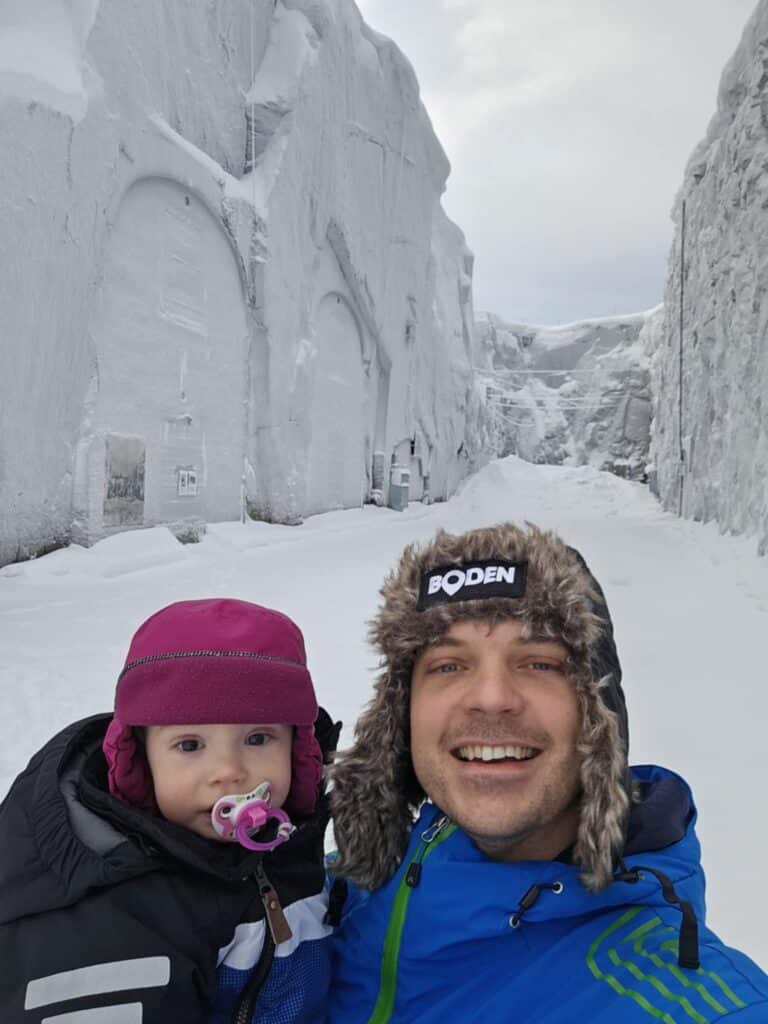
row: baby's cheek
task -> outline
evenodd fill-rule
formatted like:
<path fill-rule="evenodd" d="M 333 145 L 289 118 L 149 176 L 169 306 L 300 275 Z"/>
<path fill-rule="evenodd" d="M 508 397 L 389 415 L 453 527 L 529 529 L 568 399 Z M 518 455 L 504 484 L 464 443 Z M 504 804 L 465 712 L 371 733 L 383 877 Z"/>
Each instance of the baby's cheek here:
<path fill-rule="evenodd" d="M 273 807 L 280 807 L 284 804 L 290 790 L 291 778 L 290 765 L 287 770 L 283 769 L 273 782 L 272 787 L 272 795 L 271 802 Z"/>

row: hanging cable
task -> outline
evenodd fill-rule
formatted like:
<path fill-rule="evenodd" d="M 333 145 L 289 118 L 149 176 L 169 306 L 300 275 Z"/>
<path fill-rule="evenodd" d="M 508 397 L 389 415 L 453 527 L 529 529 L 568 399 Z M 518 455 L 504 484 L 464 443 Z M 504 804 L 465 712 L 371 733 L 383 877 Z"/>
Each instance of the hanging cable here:
<path fill-rule="evenodd" d="M 255 109 L 255 48 L 253 2 L 249 6 L 250 12 L 250 92 L 251 97 L 250 110 L 250 167 L 252 179 L 252 198 L 255 209 L 257 204 L 256 159 L 255 146 L 256 142 Z"/>
<path fill-rule="evenodd" d="M 395 197 L 393 215 L 388 222 L 391 230 L 396 233 L 399 215 L 405 156 L 405 146 L 407 126 L 407 111 L 404 110 L 401 124 L 400 143 L 400 157 L 398 167 L 398 172 L 395 189 Z M 392 261 L 395 236 L 389 238 L 389 244 L 385 258 L 383 287 L 382 292 L 382 307 L 386 312 L 388 301 L 388 291 L 390 272 Z M 385 160 L 386 162 L 386 133 L 385 135 L 384 146 Z M 381 208 L 385 212 L 384 203 Z"/>

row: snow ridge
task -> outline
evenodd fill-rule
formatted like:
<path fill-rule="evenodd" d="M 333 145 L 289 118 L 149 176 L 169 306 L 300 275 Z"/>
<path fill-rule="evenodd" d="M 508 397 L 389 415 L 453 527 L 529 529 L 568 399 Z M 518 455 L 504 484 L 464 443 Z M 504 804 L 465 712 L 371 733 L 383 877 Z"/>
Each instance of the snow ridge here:
<path fill-rule="evenodd" d="M 702 521 L 715 520 L 723 530 L 757 534 L 761 553 L 768 549 L 768 482 L 762 468 L 768 459 L 768 434 L 765 430 L 764 398 L 768 376 L 768 352 L 765 345 L 768 280 L 768 99 L 768 1 L 760 0 L 722 77 L 716 113 L 703 140 L 691 157 L 674 211 L 676 229 L 667 278 L 664 321 L 653 362 L 654 400 L 655 404 L 653 450 L 658 472 L 659 492 L 665 506 Z M 685 265 L 682 269 L 683 228 L 682 204 L 685 202 Z M 683 325 L 680 333 L 681 295 Z"/>

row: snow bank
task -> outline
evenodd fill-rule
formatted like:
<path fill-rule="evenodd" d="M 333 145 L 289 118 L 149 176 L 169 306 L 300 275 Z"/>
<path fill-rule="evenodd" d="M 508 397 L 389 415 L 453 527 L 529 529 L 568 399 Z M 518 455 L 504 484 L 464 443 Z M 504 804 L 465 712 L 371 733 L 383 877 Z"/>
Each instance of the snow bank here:
<path fill-rule="evenodd" d="M 768 544 L 768 479 L 764 470 L 768 457 L 765 405 L 768 357 L 765 341 L 768 311 L 768 70 L 768 1 L 760 0 L 722 77 L 716 111 L 706 135 L 690 159 L 673 212 L 677 230 L 670 258 L 665 304 L 667 310 L 654 359 L 655 424 L 653 446 L 660 496 L 665 506 L 704 521 L 715 520 L 723 531 L 757 533 L 762 552 Z M 686 207 L 685 266 L 681 277 L 683 200 Z M 682 388 L 680 319 L 682 283 L 683 289 Z"/>
<path fill-rule="evenodd" d="M 351 0 L 257 0 L 213 5 L 206 0 L 106 4 L 93 0 L 9 0 L 0 10 L 0 244 L 4 256 L 0 292 L 4 328 L 0 342 L 0 564 L 73 539 L 85 545 L 122 529 L 239 519 L 244 510 L 265 520 L 296 524 L 305 515 L 386 496 L 391 461 L 411 470 L 412 494 L 446 498 L 481 451 L 482 413 L 471 371 L 471 254 L 439 203 L 450 168 L 423 107 L 413 71 L 394 43 L 368 29 Z"/>
<path fill-rule="evenodd" d="M 131 573 L 157 569 L 182 562 L 188 557 L 188 552 L 170 531 L 162 526 L 139 532 L 124 532 L 105 539 L 88 549 L 74 544 L 43 557 L 9 565 L 0 570 L 0 579 L 21 579 L 33 582 L 43 581 L 51 577 L 62 580 L 64 587 L 72 583 L 64 577 L 92 576 L 114 579 Z"/>
<path fill-rule="evenodd" d="M 477 323 L 478 340 L 484 362 L 483 375 L 488 402 L 495 415 L 495 448 L 501 455 L 512 453 L 534 463 L 589 465 L 635 479 L 646 477 L 651 409 L 646 341 L 649 324 L 660 316 L 659 310 L 622 317 L 602 318 L 553 327 L 506 323 L 492 314 L 480 314 Z"/>

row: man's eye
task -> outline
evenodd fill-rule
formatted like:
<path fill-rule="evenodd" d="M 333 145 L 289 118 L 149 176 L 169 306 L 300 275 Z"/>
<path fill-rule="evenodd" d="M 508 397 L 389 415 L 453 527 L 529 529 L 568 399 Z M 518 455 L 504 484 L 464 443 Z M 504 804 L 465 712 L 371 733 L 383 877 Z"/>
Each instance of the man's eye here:
<path fill-rule="evenodd" d="M 201 744 L 199 740 L 191 739 L 186 739 L 179 741 L 176 745 L 176 749 L 182 752 L 189 753 L 194 752 L 201 748 Z"/>
<path fill-rule="evenodd" d="M 459 667 L 457 663 L 444 663 L 436 666 L 431 671 L 441 674 L 448 674 L 453 673 L 459 670 Z"/>
<path fill-rule="evenodd" d="M 530 667 L 537 671 L 562 672 L 562 667 L 558 664 L 540 661 L 532 661 L 528 663 Z"/>
<path fill-rule="evenodd" d="M 269 738 L 266 734 L 258 732 L 249 735 L 246 741 L 247 745 L 256 746 L 260 746 L 266 744 Z"/>

